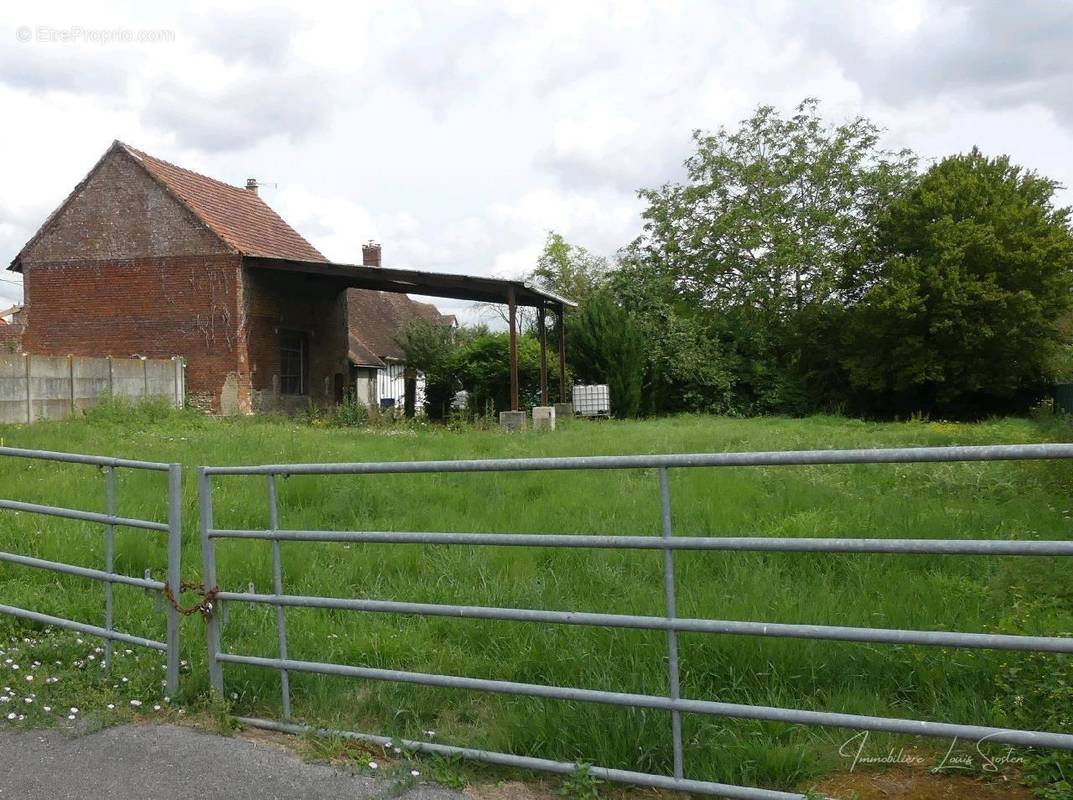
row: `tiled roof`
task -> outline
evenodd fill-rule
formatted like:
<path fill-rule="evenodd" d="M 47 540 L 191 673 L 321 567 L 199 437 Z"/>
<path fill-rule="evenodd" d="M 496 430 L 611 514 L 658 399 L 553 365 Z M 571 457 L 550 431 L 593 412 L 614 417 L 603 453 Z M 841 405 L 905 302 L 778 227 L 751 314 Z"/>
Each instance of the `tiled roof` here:
<path fill-rule="evenodd" d="M 362 289 L 348 289 L 346 294 L 351 360 L 360 366 L 379 366 L 386 360 L 404 361 L 405 354 L 395 339 L 406 323 L 416 316 L 438 324 L 448 325 L 454 322 L 454 317 L 442 315 L 434 305 L 415 301 L 406 295 Z"/>
<path fill-rule="evenodd" d="M 156 158 L 122 143 L 116 143 L 144 166 L 155 179 L 180 200 L 207 226 L 228 245 L 243 255 L 313 261 L 328 261 L 325 257 L 277 214 L 253 191 L 227 184 Z"/>
<path fill-rule="evenodd" d="M 385 362 L 378 357 L 363 341 L 352 332 L 348 332 L 348 358 L 355 366 L 364 367 L 382 368 L 386 366 Z"/>

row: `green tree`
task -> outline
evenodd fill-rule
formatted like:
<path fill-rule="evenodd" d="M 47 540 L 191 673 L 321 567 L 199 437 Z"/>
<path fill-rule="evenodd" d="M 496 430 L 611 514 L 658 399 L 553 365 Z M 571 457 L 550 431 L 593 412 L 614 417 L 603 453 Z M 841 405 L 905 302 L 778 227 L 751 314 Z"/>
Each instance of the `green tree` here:
<path fill-rule="evenodd" d="M 425 411 L 430 419 L 441 419 L 445 416 L 456 389 L 453 368 L 453 355 L 459 346 L 460 333 L 451 326 L 433 322 L 420 317 L 415 317 L 406 322 L 395 338 L 405 355 L 407 365 L 423 373 L 426 381 L 425 398 Z"/>
<path fill-rule="evenodd" d="M 474 336 L 457 350 L 452 357 L 451 373 L 457 386 L 468 390 L 471 409 L 478 414 L 483 413 L 490 407 L 497 411 L 510 409 L 510 358 L 509 335 L 503 331 L 494 333 L 483 331 Z M 539 342 L 531 336 L 518 336 L 518 365 L 520 394 L 523 405 L 534 405 L 539 395 Z"/>
<path fill-rule="evenodd" d="M 843 308 L 860 297 L 862 276 L 875 261 L 875 229 L 885 208 L 915 182 L 915 159 L 909 151 L 891 152 L 879 147 L 880 129 L 862 116 L 832 127 L 821 119 L 818 100 L 808 99 L 789 118 L 764 105 L 735 129 L 694 133 L 695 151 L 686 162 L 686 180 L 639 193 L 647 202 L 645 232 L 628 250 L 630 281 L 613 281 L 621 299 L 646 288 L 649 328 L 656 340 L 650 374 L 658 390 L 658 410 L 677 410 L 675 396 L 690 409 L 736 413 L 802 413 L 835 403 L 829 392 L 846 385 L 836 338 L 829 335 Z"/>
<path fill-rule="evenodd" d="M 1058 321 L 1069 308 L 1073 277 L 1073 234 L 1070 229 L 1070 209 L 1054 207 L 1055 182 L 1010 163 L 1009 157 L 988 158 L 974 148 L 970 153 L 947 158 L 930 168 L 913 190 L 891 204 L 878 226 L 876 269 L 861 274 L 862 299 L 851 315 L 845 364 L 854 387 L 864 392 L 872 408 L 893 413 L 923 412 L 960 417 L 1023 411 L 1038 399 L 1053 377 L 1059 348 Z"/>
<path fill-rule="evenodd" d="M 612 414 L 621 418 L 636 417 L 641 407 L 642 378 L 645 365 L 644 340 L 640 328 L 606 291 L 600 291 L 591 295 L 577 313 L 571 315 L 567 333 L 567 348 L 574 375 L 585 383 L 606 383 L 609 387 Z"/>
<path fill-rule="evenodd" d="M 879 213 L 912 182 L 916 160 L 909 151 L 891 152 L 879 148 L 880 128 L 862 116 L 833 128 L 822 121 L 817 99 L 806 99 L 788 119 L 769 106 L 761 106 L 736 131 L 694 132 L 695 153 L 685 161 L 687 180 L 639 192 L 649 204 L 643 215 L 647 223 L 641 245 L 675 280 L 675 290 L 705 308 L 722 311 L 747 307 L 774 321 L 785 318 L 809 305 L 843 297 L 852 277 L 870 257 L 869 246 Z"/>
<path fill-rule="evenodd" d="M 406 322 L 395 337 L 395 341 L 403 349 L 406 359 L 406 364 L 422 372 L 429 373 L 442 369 L 447 363 L 454 348 L 455 331 L 452 326 L 433 322 L 420 317 L 414 317 Z"/>
<path fill-rule="evenodd" d="M 630 248 L 621 254 L 618 268 L 612 275 L 609 290 L 638 329 L 644 344 L 640 413 L 647 414 L 701 411 L 724 413 L 733 409 L 732 392 L 733 381 L 726 354 L 718 336 L 712 329 L 712 317 L 696 310 L 678 296 L 665 272 L 654 268 L 645 254 Z"/>
<path fill-rule="evenodd" d="M 582 304 L 593 294 L 606 285 L 610 267 L 607 259 L 592 253 L 583 247 L 568 243 L 563 236 L 549 230 L 544 248 L 533 271 L 528 277 L 553 293 Z"/>

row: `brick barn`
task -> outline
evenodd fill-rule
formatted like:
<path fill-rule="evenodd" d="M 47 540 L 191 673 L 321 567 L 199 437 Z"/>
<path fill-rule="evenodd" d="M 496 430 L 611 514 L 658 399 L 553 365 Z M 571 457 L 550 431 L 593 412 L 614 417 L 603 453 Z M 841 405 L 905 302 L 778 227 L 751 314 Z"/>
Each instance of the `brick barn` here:
<path fill-rule="evenodd" d="M 420 404 L 421 382 L 406 366 L 395 335 L 414 316 L 447 326 L 455 323 L 430 304 L 413 301 L 408 293 L 508 305 L 511 343 L 511 406 L 518 410 L 516 307 L 537 308 L 542 402 L 548 404 L 546 312 L 556 314 L 562 323 L 570 301 L 523 281 L 382 267 L 380 245 L 366 244 L 361 265 L 331 263 L 259 198 L 255 179 L 242 189 L 176 166 L 116 141 L 17 255 L 8 269 L 23 273 L 24 299 L 21 315 L 21 350 L 32 355 L 167 358 L 177 355 L 185 359 L 188 402 L 225 414 L 332 404 L 350 393 L 373 406 L 388 400 L 397 406 Z M 558 324 L 559 398 L 566 397 L 563 324 Z"/>
<path fill-rule="evenodd" d="M 350 390 L 371 405 L 389 397 L 401 405 L 405 389 L 403 355 L 394 337 L 407 320 L 417 316 L 441 324 L 453 324 L 455 318 L 441 315 L 433 305 L 415 302 L 404 294 L 325 284 L 301 273 L 254 268 L 253 259 L 278 259 L 301 264 L 328 263 L 327 259 L 258 197 L 256 180 L 241 189 L 173 165 L 116 141 L 19 253 L 8 269 L 23 273 L 25 326 L 20 344 L 25 352 L 42 355 L 185 357 L 189 400 L 219 413 L 239 413 L 335 402 Z M 364 266 L 380 267 L 381 247 L 371 243 L 362 249 Z"/>

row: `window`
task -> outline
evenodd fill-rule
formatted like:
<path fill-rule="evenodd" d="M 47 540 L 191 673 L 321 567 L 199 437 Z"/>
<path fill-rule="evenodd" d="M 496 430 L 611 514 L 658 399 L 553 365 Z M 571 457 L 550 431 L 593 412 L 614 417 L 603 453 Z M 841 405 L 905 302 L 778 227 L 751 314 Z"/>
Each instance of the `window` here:
<path fill-rule="evenodd" d="M 295 331 L 280 331 L 279 335 L 280 349 L 280 393 L 286 395 L 307 395 L 308 357 L 308 342 L 307 337 L 304 333 Z"/>

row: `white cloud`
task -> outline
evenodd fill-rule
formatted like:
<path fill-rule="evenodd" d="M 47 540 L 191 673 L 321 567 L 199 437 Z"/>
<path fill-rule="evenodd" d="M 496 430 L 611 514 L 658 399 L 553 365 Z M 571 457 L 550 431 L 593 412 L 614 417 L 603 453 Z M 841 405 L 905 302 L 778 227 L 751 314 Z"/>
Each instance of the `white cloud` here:
<path fill-rule="evenodd" d="M 1073 37 L 1072 6 L 1063 3 L 935 0 L 817 3 L 677 0 L 655 3 L 638 0 L 501 0 L 371 0 L 343 5 L 293 0 L 240 0 L 225 7 L 198 0 L 185 9 L 136 4 L 97 9 L 86 3 L 0 7 L 0 107 L 5 108 L 5 147 L 0 152 L 0 262 L 6 263 L 115 138 L 234 184 L 256 175 L 265 185 L 263 196 L 332 259 L 358 261 L 364 240 L 381 240 L 387 265 L 471 273 L 517 275 L 531 267 L 549 229 L 607 256 L 640 232 L 638 188 L 679 178 L 693 129 L 733 125 L 760 102 L 789 108 L 805 96 L 818 96 L 836 120 L 863 112 L 887 128 L 889 146 L 911 146 L 927 159 L 979 145 L 1068 183 L 1073 182 L 1073 111 L 1067 43 Z M 15 33 L 21 25 L 173 30 L 170 43 L 112 44 L 19 42 Z M 3 298 L 18 287 L 0 283 Z"/>

